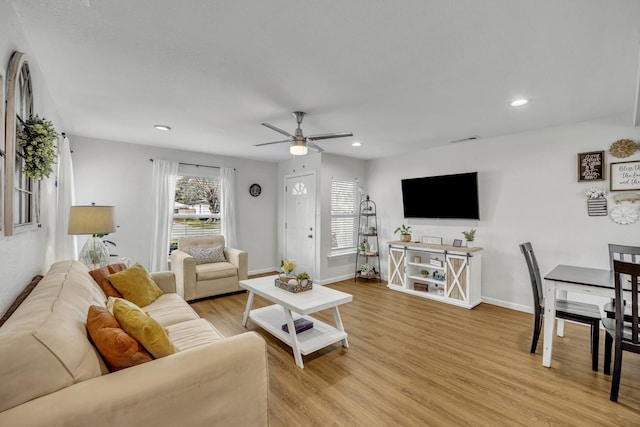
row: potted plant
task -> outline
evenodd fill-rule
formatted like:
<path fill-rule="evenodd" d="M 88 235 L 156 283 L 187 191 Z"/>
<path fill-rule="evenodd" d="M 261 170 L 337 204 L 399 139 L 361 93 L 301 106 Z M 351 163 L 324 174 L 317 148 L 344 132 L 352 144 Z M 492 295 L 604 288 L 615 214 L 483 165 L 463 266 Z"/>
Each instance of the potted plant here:
<path fill-rule="evenodd" d="M 473 243 L 475 236 L 476 230 L 474 229 L 472 229 L 468 231 L 463 231 L 462 234 L 463 234 L 465 238 L 467 243 L 467 247 L 473 247 Z"/>
<path fill-rule="evenodd" d="M 300 285 L 305 286 L 307 285 L 310 280 L 310 277 L 308 273 L 307 272 L 303 272 L 295 276 Z"/>
<path fill-rule="evenodd" d="M 290 276 L 296 265 L 295 262 L 296 261 L 284 259 L 282 260 L 281 261 L 281 269 L 284 274 L 284 277 L 280 277 L 282 281 L 288 282 L 288 280 L 296 277 Z"/>
<path fill-rule="evenodd" d="M 401 234 L 401 240 L 404 242 L 410 242 L 411 240 L 411 236 L 410 232 L 411 226 L 408 226 L 403 224 L 395 229 L 394 234 L 399 233 Z"/>
<path fill-rule="evenodd" d="M 430 273 L 429 270 L 424 269 L 420 271 L 420 273 L 424 278 L 428 277 Z"/>
<path fill-rule="evenodd" d="M 366 241 L 363 240 L 359 245 L 359 249 L 361 253 L 365 253 L 367 250 Z"/>

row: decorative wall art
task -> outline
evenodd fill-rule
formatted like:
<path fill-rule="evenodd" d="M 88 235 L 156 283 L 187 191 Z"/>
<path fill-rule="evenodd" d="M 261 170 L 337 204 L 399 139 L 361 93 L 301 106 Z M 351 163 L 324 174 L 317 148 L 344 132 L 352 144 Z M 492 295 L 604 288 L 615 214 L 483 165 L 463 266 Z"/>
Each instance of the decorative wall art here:
<path fill-rule="evenodd" d="M 442 243 L 442 237 L 435 237 L 427 236 L 423 236 L 422 239 L 422 243 L 428 244 L 432 244 L 441 245 Z"/>
<path fill-rule="evenodd" d="M 613 196 L 616 205 L 611 210 L 610 216 L 613 221 L 619 224 L 624 225 L 635 223 L 640 217 L 640 196 L 636 193 L 620 193 Z"/>
<path fill-rule="evenodd" d="M 586 191 L 588 212 L 588 216 L 607 216 L 607 201 L 605 197 L 607 193 L 607 190 L 601 188 L 593 187 Z"/>
<path fill-rule="evenodd" d="M 596 151 L 590 152 L 578 153 L 578 182 L 596 181 L 605 180 L 604 171 L 604 163 L 605 165 L 604 151 Z"/>
<path fill-rule="evenodd" d="M 630 161 L 626 162 L 610 163 L 610 191 L 627 191 L 640 190 L 640 161 Z"/>
<path fill-rule="evenodd" d="M 613 156 L 619 158 L 624 158 L 632 155 L 635 151 L 640 149 L 640 144 L 635 143 L 632 139 L 620 139 L 612 144 L 608 152 Z"/>

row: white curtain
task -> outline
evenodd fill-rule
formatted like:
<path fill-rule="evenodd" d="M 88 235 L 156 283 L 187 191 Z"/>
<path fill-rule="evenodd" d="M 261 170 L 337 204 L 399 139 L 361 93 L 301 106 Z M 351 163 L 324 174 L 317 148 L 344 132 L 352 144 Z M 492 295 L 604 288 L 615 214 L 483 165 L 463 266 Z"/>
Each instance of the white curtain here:
<path fill-rule="evenodd" d="M 153 216 L 151 237 L 152 235 L 150 266 L 150 271 L 155 272 L 168 270 L 168 258 L 173 211 L 175 196 L 176 182 L 179 163 L 160 160 L 153 160 L 152 189 L 152 214 Z"/>
<path fill-rule="evenodd" d="M 75 187 L 72 160 L 69 139 L 64 135 L 58 145 L 57 186 L 56 190 L 57 208 L 54 245 L 55 243 L 55 252 L 54 257 L 56 261 L 60 260 L 77 259 L 77 246 L 76 237 L 67 234 L 70 208 L 75 202 Z"/>
<path fill-rule="evenodd" d="M 221 233 L 225 238 L 225 242 L 228 247 L 237 248 L 236 222 L 235 207 L 235 170 L 232 168 L 221 167 L 220 173 L 221 179 Z"/>

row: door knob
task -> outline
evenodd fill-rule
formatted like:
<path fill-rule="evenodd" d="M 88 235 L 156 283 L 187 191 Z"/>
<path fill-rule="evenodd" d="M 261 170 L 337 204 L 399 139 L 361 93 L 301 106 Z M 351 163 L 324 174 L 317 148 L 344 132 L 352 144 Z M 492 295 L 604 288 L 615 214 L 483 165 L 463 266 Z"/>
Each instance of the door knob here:
<path fill-rule="evenodd" d="M 309 236 L 308 234 L 308 238 L 312 238 L 314 237 L 310 234 Z"/>

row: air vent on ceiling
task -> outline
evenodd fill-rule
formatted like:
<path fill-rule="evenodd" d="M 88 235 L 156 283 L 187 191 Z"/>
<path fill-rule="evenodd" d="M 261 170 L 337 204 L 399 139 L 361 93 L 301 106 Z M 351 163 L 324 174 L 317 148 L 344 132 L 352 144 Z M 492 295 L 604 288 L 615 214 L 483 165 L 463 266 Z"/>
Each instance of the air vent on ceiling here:
<path fill-rule="evenodd" d="M 477 135 L 474 135 L 472 136 L 449 141 L 451 143 L 455 143 L 468 141 L 475 140 L 481 138 Z"/>

